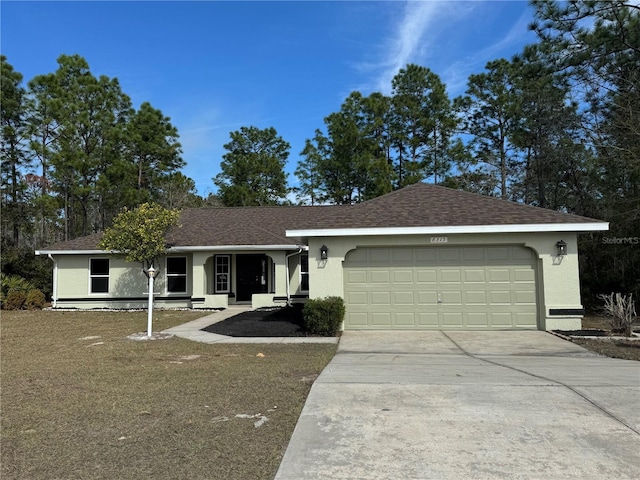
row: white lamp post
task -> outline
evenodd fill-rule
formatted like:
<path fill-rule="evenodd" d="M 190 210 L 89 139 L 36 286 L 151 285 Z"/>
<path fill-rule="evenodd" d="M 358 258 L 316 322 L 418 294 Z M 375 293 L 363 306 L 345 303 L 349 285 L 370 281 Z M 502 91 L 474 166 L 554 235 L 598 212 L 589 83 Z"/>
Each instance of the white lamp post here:
<path fill-rule="evenodd" d="M 149 280 L 148 287 L 148 316 L 147 335 L 150 339 L 152 336 L 152 327 L 153 305 L 154 283 L 154 277 L 157 271 L 153 268 L 152 264 L 147 271 L 148 276 Z"/>

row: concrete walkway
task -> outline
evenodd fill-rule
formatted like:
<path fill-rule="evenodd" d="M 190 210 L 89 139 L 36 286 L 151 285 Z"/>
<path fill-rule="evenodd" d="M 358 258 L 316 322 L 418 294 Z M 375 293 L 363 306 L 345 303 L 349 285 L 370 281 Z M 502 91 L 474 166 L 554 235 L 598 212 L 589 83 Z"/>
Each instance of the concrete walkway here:
<path fill-rule="evenodd" d="M 201 329 L 252 309 L 248 306 L 231 306 L 223 310 L 212 313 L 201 318 L 167 329 L 162 332 L 194 341 L 211 344 L 216 343 L 250 343 L 254 344 L 267 343 L 338 343 L 338 337 L 233 337 L 211 333 Z"/>
<path fill-rule="evenodd" d="M 640 471 L 640 363 L 597 356 L 574 344 L 537 330 L 498 332 L 344 332 L 337 354 L 314 383 L 276 477 L 277 480 L 356 479 L 621 479 L 637 479 Z"/>

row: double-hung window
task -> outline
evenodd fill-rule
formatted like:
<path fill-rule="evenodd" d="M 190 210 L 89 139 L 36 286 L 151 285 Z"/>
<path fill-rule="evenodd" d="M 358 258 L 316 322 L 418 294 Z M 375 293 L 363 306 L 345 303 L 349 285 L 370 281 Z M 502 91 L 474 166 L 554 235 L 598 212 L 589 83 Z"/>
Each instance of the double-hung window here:
<path fill-rule="evenodd" d="M 309 292 L 309 261 L 308 254 L 300 254 L 300 290 L 305 292 Z"/>
<path fill-rule="evenodd" d="M 215 258 L 215 264 L 214 266 L 215 270 L 214 274 L 215 280 L 215 293 L 230 293 L 230 270 L 231 264 L 230 259 L 230 255 L 217 255 Z"/>
<path fill-rule="evenodd" d="M 167 257 L 166 262 L 166 268 L 167 290 L 168 293 L 186 293 L 187 289 L 187 261 L 186 257 Z"/>
<path fill-rule="evenodd" d="M 110 267 L 108 258 L 92 258 L 90 261 L 90 294 L 105 294 L 109 292 L 109 271 Z"/>

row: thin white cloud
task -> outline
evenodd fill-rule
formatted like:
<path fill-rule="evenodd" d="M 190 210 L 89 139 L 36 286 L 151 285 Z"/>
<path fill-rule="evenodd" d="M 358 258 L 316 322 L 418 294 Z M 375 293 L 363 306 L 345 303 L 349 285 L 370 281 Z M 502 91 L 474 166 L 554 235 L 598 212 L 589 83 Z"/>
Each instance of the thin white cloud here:
<path fill-rule="evenodd" d="M 451 64 L 443 73 L 443 80 L 446 84 L 450 95 L 457 95 L 464 92 L 469 75 L 473 73 L 480 73 L 484 68 L 487 62 L 501 58 L 505 58 L 510 59 L 514 53 L 514 47 L 526 44 L 528 40 L 532 42 L 535 41 L 534 35 L 529 31 L 528 26 L 533 19 L 531 9 L 526 9 L 512 26 L 504 37 L 475 53 L 467 56 Z"/>
<path fill-rule="evenodd" d="M 472 2 L 436 1 L 428 1 L 424 0 L 404 2 L 400 13 L 394 16 L 390 11 L 391 24 L 388 29 L 391 33 L 375 50 L 376 58 L 367 62 L 363 62 L 357 65 L 358 70 L 370 72 L 373 80 L 367 85 L 359 85 L 357 89 L 366 91 L 377 90 L 389 95 L 391 88 L 391 81 L 400 69 L 411 63 L 426 64 L 437 47 L 437 43 L 442 39 L 441 34 L 451 35 L 453 25 L 459 22 L 477 6 Z M 392 8 L 396 9 L 399 2 L 392 2 Z"/>
<path fill-rule="evenodd" d="M 407 2 L 404 7 L 404 11 L 401 19 L 394 29 L 394 34 L 385 48 L 381 64 L 383 68 L 376 82 L 376 88 L 381 91 L 386 92 L 390 91 L 391 81 L 398 71 L 413 60 L 419 51 L 425 48 L 424 37 L 429 28 L 438 18 L 443 10 L 449 10 L 448 2 Z"/>

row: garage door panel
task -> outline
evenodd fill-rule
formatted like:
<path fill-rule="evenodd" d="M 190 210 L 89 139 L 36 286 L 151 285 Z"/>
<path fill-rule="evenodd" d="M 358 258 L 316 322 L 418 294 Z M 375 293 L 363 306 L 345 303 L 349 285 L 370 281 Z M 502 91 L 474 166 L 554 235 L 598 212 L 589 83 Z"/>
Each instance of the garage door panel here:
<path fill-rule="evenodd" d="M 529 290 L 525 291 L 514 291 L 515 299 L 514 303 L 517 305 L 535 305 L 536 301 L 535 292 Z"/>
<path fill-rule="evenodd" d="M 438 284 L 437 273 L 437 269 L 417 269 L 416 274 L 417 279 L 417 283 L 422 284 Z"/>
<path fill-rule="evenodd" d="M 484 262 L 486 259 L 486 249 L 481 247 L 470 247 L 463 249 L 463 260 L 471 262 Z"/>
<path fill-rule="evenodd" d="M 437 312 L 419 312 L 417 320 L 418 320 L 417 326 L 424 327 L 439 327 L 439 316 Z"/>
<path fill-rule="evenodd" d="M 348 270 L 346 276 L 346 281 L 348 285 L 357 284 L 367 284 L 367 270 Z"/>
<path fill-rule="evenodd" d="M 412 291 L 399 291 L 394 293 L 394 305 L 415 305 L 414 292 Z"/>
<path fill-rule="evenodd" d="M 386 292 L 372 292 L 370 298 L 370 302 L 372 305 L 383 306 L 391 306 L 391 292 Z"/>
<path fill-rule="evenodd" d="M 373 312 L 371 315 L 371 321 L 372 326 L 385 327 L 392 326 L 391 317 L 391 312 Z"/>
<path fill-rule="evenodd" d="M 508 268 L 488 268 L 489 278 L 489 283 L 510 283 L 511 280 L 510 271 Z"/>
<path fill-rule="evenodd" d="M 463 314 L 460 312 L 443 312 L 441 316 L 443 326 L 454 327 L 464 327 L 463 318 Z"/>
<path fill-rule="evenodd" d="M 517 326 L 534 328 L 537 324 L 536 312 L 535 311 L 528 312 L 515 312 L 515 319 Z"/>
<path fill-rule="evenodd" d="M 508 328 L 535 328 L 537 323 L 535 258 L 529 250 L 518 246 L 482 247 L 467 247 L 433 246 L 435 247 L 363 248 L 349 253 L 344 263 L 345 277 L 346 328 L 369 329 Z"/>
<path fill-rule="evenodd" d="M 509 260 L 512 258 L 511 251 L 512 249 L 508 247 L 487 247 L 487 259 L 489 262 L 496 260 Z"/>
<path fill-rule="evenodd" d="M 511 312 L 505 312 L 501 313 L 499 312 L 495 312 L 491 314 L 491 322 L 492 326 L 503 327 L 508 327 L 513 326 L 513 320 Z"/>
<path fill-rule="evenodd" d="M 535 273 L 532 269 L 520 268 L 514 268 L 513 271 L 514 274 L 513 279 L 514 282 L 523 283 L 521 282 L 527 283 L 531 283 L 535 282 Z"/>
<path fill-rule="evenodd" d="M 445 305 L 462 305 L 462 291 L 443 291 L 441 295 L 442 303 Z"/>
<path fill-rule="evenodd" d="M 436 252 L 436 248 L 416 248 L 415 251 L 415 259 L 419 265 L 424 263 L 431 264 L 435 264 L 437 259 Z"/>
<path fill-rule="evenodd" d="M 414 253 L 413 249 L 409 248 L 405 249 L 395 249 L 391 250 L 391 259 L 394 264 L 401 263 L 412 264 L 414 260 Z"/>
<path fill-rule="evenodd" d="M 467 322 L 468 326 L 473 327 L 485 327 L 489 324 L 489 320 L 487 312 L 473 312 L 467 314 Z"/>
<path fill-rule="evenodd" d="M 368 314 L 365 312 L 347 312 L 345 320 L 347 325 L 354 327 L 368 327 Z"/>
<path fill-rule="evenodd" d="M 490 306 L 507 305 L 511 305 L 512 302 L 511 293 L 510 291 L 491 291 L 490 294 Z"/>
<path fill-rule="evenodd" d="M 444 264 L 451 261 L 460 262 L 462 258 L 462 253 L 460 248 L 440 248 L 442 249 L 437 249 L 438 253 L 437 258 Z"/>
<path fill-rule="evenodd" d="M 368 296 L 367 292 L 360 292 L 350 291 L 346 296 L 346 303 L 352 305 L 356 305 L 367 306 L 369 302 L 368 300 Z"/>
<path fill-rule="evenodd" d="M 389 263 L 391 256 L 389 249 L 369 249 L 369 261 L 375 264 L 379 262 L 382 263 Z"/>
<path fill-rule="evenodd" d="M 393 273 L 393 282 L 396 284 L 406 283 L 407 284 L 414 284 L 414 274 L 413 270 L 394 270 Z"/>
<path fill-rule="evenodd" d="M 467 291 L 466 294 L 466 302 L 465 300 L 466 305 L 470 305 L 487 306 L 487 291 Z"/>
<path fill-rule="evenodd" d="M 453 283 L 457 283 L 457 284 L 461 283 L 461 279 L 462 277 L 460 269 L 447 269 L 441 269 L 440 281 L 442 284 Z"/>
<path fill-rule="evenodd" d="M 418 298 L 418 304 L 422 305 L 437 304 L 438 302 L 438 292 L 434 290 L 435 291 L 431 291 L 421 290 L 417 292 Z"/>
<path fill-rule="evenodd" d="M 482 284 L 486 282 L 486 273 L 484 269 L 476 268 L 471 268 L 463 270 L 464 278 L 465 283 L 482 283 Z"/>
<path fill-rule="evenodd" d="M 402 327 L 414 327 L 416 322 L 415 323 L 415 319 L 416 313 L 412 312 L 401 312 L 395 314 L 395 325 Z"/>
<path fill-rule="evenodd" d="M 390 284 L 391 272 L 388 270 L 381 270 L 375 269 L 377 270 L 371 270 L 369 278 L 370 283 L 379 284 Z"/>

